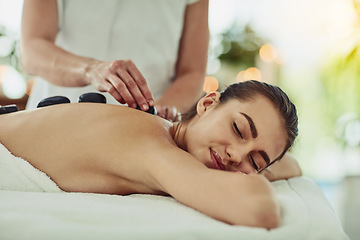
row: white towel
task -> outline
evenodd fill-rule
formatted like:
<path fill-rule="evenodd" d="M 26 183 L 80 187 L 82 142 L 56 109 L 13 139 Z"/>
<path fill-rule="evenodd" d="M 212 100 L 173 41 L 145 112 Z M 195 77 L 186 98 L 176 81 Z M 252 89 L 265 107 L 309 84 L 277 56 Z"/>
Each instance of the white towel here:
<path fill-rule="evenodd" d="M 39 192 L 63 192 L 52 179 L 41 171 L 32 166 L 30 163 L 23 159 L 15 156 L 4 146 L 0 142 L 0 190 L 32 191 Z"/>
<path fill-rule="evenodd" d="M 136 194 L 128 196 L 123 196 L 103 194 L 75 193 L 50 193 L 7 191 L 0 191 L 0 239 L 52 240 L 75 239 L 98 240 L 116 240 L 120 239 L 143 240 L 238 240 L 242 239 L 261 240 L 350 240 L 344 232 L 340 223 L 321 190 L 313 181 L 304 177 L 282 180 L 272 183 L 282 209 L 282 220 L 279 227 L 269 231 L 263 228 L 239 226 L 232 226 L 213 219 L 178 202 L 170 197 Z"/>

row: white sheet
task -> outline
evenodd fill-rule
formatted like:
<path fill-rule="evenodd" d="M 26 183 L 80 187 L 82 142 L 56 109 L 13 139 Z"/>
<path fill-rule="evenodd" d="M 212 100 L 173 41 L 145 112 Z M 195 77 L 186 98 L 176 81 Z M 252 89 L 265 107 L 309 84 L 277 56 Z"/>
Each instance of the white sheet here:
<path fill-rule="evenodd" d="M 320 239 L 333 240 L 349 239 L 344 232 L 333 210 L 319 187 L 312 180 L 303 177 L 286 180 L 277 181 L 272 184 L 282 207 L 282 222 L 279 228 L 269 231 L 265 229 L 239 226 L 231 226 L 215 220 L 179 203 L 172 198 L 159 196 L 145 195 L 136 195 L 124 196 L 76 193 L 51 193 L 8 191 L 4 190 L 0 191 L 0 239 L 34 239 L 38 240 L 59 239 L 153 239 L 202 239 L 206 240 L 219 239 L 241 239 L 264 240 L 268 239 L 285 240 L 316 240 Z"/>

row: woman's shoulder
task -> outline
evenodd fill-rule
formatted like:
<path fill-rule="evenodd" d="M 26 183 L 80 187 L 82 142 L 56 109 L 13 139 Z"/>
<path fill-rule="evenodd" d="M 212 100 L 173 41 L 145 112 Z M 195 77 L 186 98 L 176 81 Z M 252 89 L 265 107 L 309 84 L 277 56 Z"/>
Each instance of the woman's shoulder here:
<path fill-rule="evenodd" d="M 93 118 L 93 127 L 99 127 L 108 132 L 113 133 L 117 132 L 123 136 L 126 136 L 140 140 L 140 136 L 144 141 L 148 141 L 148 145 L 152 142 L 158 142 L 160 141 L 173 143 L 171 132 L 171 130 L 173 123 L 158 116 L 135 109 L 124 106 L 106 104 L 106 105 L 98 104 L 94 106 L 91 105 L 87 106 L 75 106 L 78 108 L 89 108 L 88 110 L 84 109 L 80 110 L 89 114 L 88 118 Z M 95 116 L 88 112 L 96 112 Z"/>
<path fill-rule="evenodd" d="M 114 110 L 108 111 L 104 111 L 104 115 L 111 121 L 113 121 L 117 124 L 121 124 L 129 128 L 134 127 L 140 131 L 149 133 L 163 131 L 168 132 L 173 125 L 173 123 L 167 120 L 155 115 L 139 110 L 128 107 L 112 105 L 111 108 Z"/>
<path fill-rule="evenodd" d="M 50 125 L 54 125 L 66 127 L 74 126 L 78 126 L 79 130 L 84 128 L 101 129 L 104 131 L 114 131 L 117 129 L 124 131 L 132 130 L 136 134 L 140 132 L 145 133 L 153 134 L 156 132 L 167 132 L 173 123 L 154 115 L 124 106 L 94 103 L 72 103 L 70 104 L 62 104 L 44 107 L 39 109 L 20 111 L 0 116 L 0 122 L 7 123 L 3 125 L 14 125 L 15 123 L 29 127 L 39 125 L 43 126 Z"/>

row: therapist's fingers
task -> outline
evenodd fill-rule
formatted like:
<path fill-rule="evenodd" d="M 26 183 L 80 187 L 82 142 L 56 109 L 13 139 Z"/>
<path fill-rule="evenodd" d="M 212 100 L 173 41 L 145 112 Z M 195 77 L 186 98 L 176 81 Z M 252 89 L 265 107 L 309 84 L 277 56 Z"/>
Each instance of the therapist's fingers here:
<path fill-rule="evenodd" d="M 157 115 L 161 117 L 166 119 L 167 113 L 167 111 L 166 106 L 159 105 L 155 105 L 155 107 L 157 111 Z"/>
<path fill-rule="evenodd" d="M 118 93 L 110 82 L 106 80 L 107 81 L 103 81 L 103 82 L 98 88 L 99 91 L 104 92 L 109 92 L 109 94 L 113 96 L 116 100 L 122 104 L 123 104 L 127 103 L 125 101 L 119 93 Z"/>
<path fill-rule="evenodd" d="M 171 121 L 175 121 L 176 116 L 177 112 L 177 109 L 174 107 L 170 107 L 172 106 L 168 107 L 167 115 L 167 119 Z"/>
<path fill-rule="evenodd" d="M 128 69 L 118 69 L 117 73 L 118 77 L 122 80 L 120 81 L 126 84 L 126 89 L 118 89 L 118 90 L 122 96 L 128 91 L 135 102 L 132 102 L 130 98 L 130 102 L 127 101 L 127 103 L 140 105 L 139 106 L 143 111 L 147 111 L 149 109 L 149 105 L 151 106 L 141 91 L 139 84 L 138 86 L 138 82 L 128 71 Z M 147 87 L 147 85 L 145 79 L 143 79 L 144 82 Z M 118 85 L 114 87 L 118 88 Z M 120 92 L 121 90 L 124 92 Z M 124 99 L 126 100 L 125 96 Z"/>
<path fill-rule="evenodd" d="M 113 96 L 118 100 L 115 96 L 120 95 L 121 99 L 122 97 L 126 103 L 129 107 L 136 108 L 137 104 L 131 93 L 128 89 L 126 85 L 123 80 L 118 77 L 113 75 L 108 77 L 108 80 L 111 84 L 112 85 L 110 89 L 109 88 L 109 93 Z"/>
<path fill-rule="evenodd" d="M 173 122 L 177 121 L 181 121 L 181 114 L 176 108 L 176 107 L 171 106 L 155 105 L 155 107 L 157 111 L 157 115 L 168 120 Z"/>
<path fill-rule="evenodd" d="M 150 90 L 145 79 L 141 73 L 132 61 L 129 61 L 128 64 L 128 71 L 137 84 L 142 94 L 145 98 L 147 103 L 151 106 L 154 106 L 154 99 Z"/>
<path fill-rule="evenodd" d="M 118 60 L 110 62 L 105 62 L 94 60 L 87 66 L 85 75 L 85 81 L 93 86 L 100 91 L 105 91 L 110 93 L 115 99 L 121 103 L 127 103 L 131 107 L 135 108 L 138 104 L 142 110 L 148 110 L 150 106 L 154 106 L 154 100 L 145 79 L 135 65 L 131 60 Z"/>
<path fill-rule="evenodd" d="M 123 98 L 129 106 L 134 107 L 138 104 L 142 110 L 147 111 L 149 108 L 149 106 L 153 106 L 154 101 L 150 90 L 147 84 L 145 79 L 135 65 L 131 60 L 119 60 L 111 62 L 110 71 L 115 75 L 111 77 L 110 76 L 109 80 L 118 92 Z"/>

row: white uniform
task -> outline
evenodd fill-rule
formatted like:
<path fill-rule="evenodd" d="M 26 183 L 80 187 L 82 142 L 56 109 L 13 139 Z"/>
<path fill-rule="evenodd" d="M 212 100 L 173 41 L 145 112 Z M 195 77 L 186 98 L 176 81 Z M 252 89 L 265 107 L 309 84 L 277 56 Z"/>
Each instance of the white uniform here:
<path fill-rule="evenodd" d="M 94 58 L 99 60 L 108 61 L 124 59 L 131 59 L 146 79 L 155 99 L 161 95 L 171 82 L 177 58 L 178 49 L 183 27 L 185 10 L 188 4 L 192 4 L 195 0 L 70 0 L 58 0 L 59 26 L 56 42 L 57 45 L 66 50 L 77 55 Z M 97 91 L 91 86 L 72 88 L 56 86 L 38 77 L 28 101 L 27 108 L 34 108 L 43 99 L 50 96 L 66 96 L 73 102 L 77 102 L 79 96 L 84 93 Z M 104 93 L 108 103 L 117 104 L 116 100 L 108 93 Z"/>

